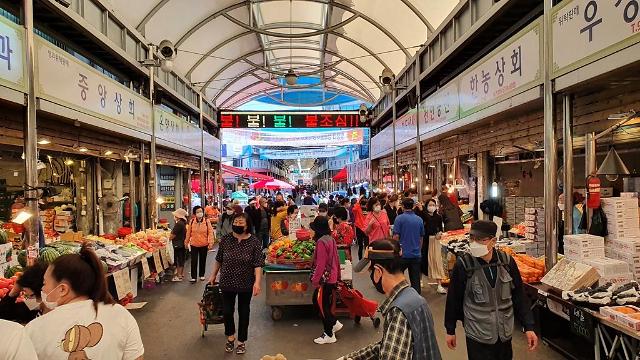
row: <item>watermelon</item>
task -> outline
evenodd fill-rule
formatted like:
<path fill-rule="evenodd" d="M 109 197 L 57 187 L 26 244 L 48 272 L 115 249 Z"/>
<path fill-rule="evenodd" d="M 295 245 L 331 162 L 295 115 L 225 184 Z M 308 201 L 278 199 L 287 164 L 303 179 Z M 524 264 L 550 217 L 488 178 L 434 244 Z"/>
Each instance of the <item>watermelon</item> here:
<path fill-rule="evenodd" d="M 40 250 L 40 260 L 48 264 L 52 263 L 54 260 L 60 256 L 60 253 L 55 249 L 51 247 L 45 247 Z"/>
<path fill-rule="evenodd" d="M 6 278 L 10 278 L 15 275 L 19 272 L 22 272 L 23 270 L 22 266 L 18 266 L 20 265 L 16 266 L 10 267 L 5 270 L 4 277 Z"/>
<path fill-rule="evenodd" d="M 6 244 L 8 241 L 8 236 L 5 230 L 0 229 L 0 245 L 2 244 Z"/>
<path fill-rule="evenodd" d="M 75 249 L 71 247 L 66 246 L 58 249 L 61 256 L 62 255 L 74 254 L 76 253 Z"/>
<path fill-rule="evenodd" d="M 18 252 L 17 260 L 20 265 L 24 268 L 27 266 L 27 254 L 26 250 L 22 250 Z"/>

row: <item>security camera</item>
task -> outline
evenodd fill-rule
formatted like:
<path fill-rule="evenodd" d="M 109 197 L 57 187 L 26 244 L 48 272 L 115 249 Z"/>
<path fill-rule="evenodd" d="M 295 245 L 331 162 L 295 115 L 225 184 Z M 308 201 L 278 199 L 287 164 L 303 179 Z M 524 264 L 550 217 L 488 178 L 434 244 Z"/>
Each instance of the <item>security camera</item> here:
<path fill-rule="evenodd" d="M 163 72 L 168 73 L 172 71 L 173 67 L 173 62 L 174 61 L 170 60 L 162 59 L 164 60 L 160 60 L 160 67 Z"/>
<path fill-rule="evenodd" d="M 361 104 L 359 108 L 359 115 L 362 116 L 366 116 L 368 112 L 368 109 L 365 104 Z"/>
<path fill-rule="evenodd" d="M 395 78 L 395 76 L 393 72 L 388 68 L 384 68 L 381 75 L 379 80 L 382 85 L 386 87 L 390 86 Z"/>
<path fill-rule="evenodd" d="M 177 50 L 174 45 L 170 40 L 162 40 L 158 46 L 158 51 L 161 56 L 166 60 L 174 60 L 177 54 Z"/>

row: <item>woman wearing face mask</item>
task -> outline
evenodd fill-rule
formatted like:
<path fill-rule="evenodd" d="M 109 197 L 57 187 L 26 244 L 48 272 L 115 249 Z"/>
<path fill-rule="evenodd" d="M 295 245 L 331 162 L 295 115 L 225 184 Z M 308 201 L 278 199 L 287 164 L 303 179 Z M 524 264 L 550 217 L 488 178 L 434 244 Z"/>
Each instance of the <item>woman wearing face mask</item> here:
<path fill-rule="evenodd" d="M 211 223 L 204 218 L 204 209 L 200 206 L 195 206 L 192 213 L 196 216 L 190 222 L 185 243 L 185 247 L 190 249 L 192 254 L 191 259 L 191 277 L 190 282 L 195 283 L 199 273 L 200 280 L 204 282 L 205 278 L 206 262 L 208 250 L 213 249 L 214 237 L 214 231 Z"/>
<path fill-rule="evenodd" d="M 222 214 L 219 219 L 219 223 L 217 227 L 217 232 L 216 234 L 218 239 L 221 239 L 228 234 L 232 233 L 232 222 L 235 212 L 231 204 L 230 204 L 225 207 L 225 211 Z"/>
<path fill-rule="evenodd" d="M 314 251 L 311 280 L 312 285 L 316 288 L 313 296 L 314 302 L 318 307 L 323 321 L 324 331 L 322 336 L 313 340 L 317 344 L 327 344 L 336 342 L 335 332 L 341 330 L 343 326 L 335 317 L 332 312 L 333 293 L 336 288 L 336 284 L 340 277 L 340 263 L 338 255 L 336 242 L 332 236 L 329 226 L 328 218 L 324 216 L 317 216 L 310 225 L 313 237 L 316 243 L 316 247 Z M 321 292 L 321 296 L 317 295 Z"/>
<path fill-rule="evenodd" d="M 85 243 L 78 254 L 62 255 L 49 265 L 44 276 L 44 282 L 41 294 L 42 303 L 52 310 L 45 315 L 35 319 L 28 324 L 25 329 L 34 345 L 38 358 L 50 360 L 64 360 L 75 358 L 98 360 L 115 359 L 143 359 L 144 350 L 139 329 L 135 319 L 125 308 L 115 302 L 108 293 L 105 275 L 100 260 Z"/>
<path fill-rule="evenodd" d="M 174 217 L 174 222 L 175 224 L 171 231 L 170 237 L 174 250 L 174 260 L 176 267 L 176 272 L 173 277 L 172 281 L 177 282 L 182 281 L 184 277 L 183 273 L 184 271 L 184 266 L 186 251 L 184 246 L 187 232 L 186 226 L 187 216 L 188 214 L 186 210 L 180 208 L 172 213 Z"/>
<path fill-rule="evenodd" d="M 438 281 L 437 293 L 446 294 L 446 289 L 442 286 L 441 281 L 447 277 L 444 269 L 442 251 L 442 247 L 439 240 L 439 236 L 443 229 L 442 217 L 438 213 L 435 199 L 429 199 L 426 209 L 423 213 L 423 218 L 425 226 L 425 235 L 428 241 L 423 241 L 422 252 L 422 270 L 423 274 Z"/>
<path fill-rule="evenodd" d="M 382 207 L 380 202 L 377 197 L 373 197 L 368 201 L 367 206 L 368 214 L 365 221 L 366 225 L 365 232 L 369 239 L 369 244 L 373 243 L 373 242 L 389 238 L 390 232 L 390 225 L 388 217 L 385 211 L 382 211 Z"/>
<path fill-rule="evenodd" d="M 27 323 L 34 319 L 44 311 L 49 310 L 42 307 L 40 295 L 42 288 L 44 274 L 47 266 L 37 261 L 34 265 L 27 267 L 23 273 L 16 281 L 14 286 L 11 290 L 0 302 L 0 319 L 14 321 L 20 323 Z M 25 302 L 15 302 L 22 293 Z"/>
<path fill-rule="evenodd" d="M 212 276 L 209 280 L 211 284 L 215 283 L 218 273 L 220 273 L 219 285 L 222 292 L 223 300 L 224 324 L 227 341 L 225 345 L 225 351 L 230 354 L 235 349 L 237 354 L 244 354 L 246 350 L 245 342 L 247 341 L 250 312 L 250 304 L 252 296 L 258 296 L 261 290 L 262 267 L 264 266 L 264 257 L 262 251 L 262 245 L 259 239 L 251 233 L 251 224 L 250 217 L 246 214 L 234 215 L 232 226 L 234 231 L 222 238 L 219 247 L 214 264 Z M 236 339 L 236 326 L 234 320 L 234 310 L 237 297 L 238 304 L 238 317 L 239 321 Z M 238 339 L 238 346 L 234 346 Z"/>

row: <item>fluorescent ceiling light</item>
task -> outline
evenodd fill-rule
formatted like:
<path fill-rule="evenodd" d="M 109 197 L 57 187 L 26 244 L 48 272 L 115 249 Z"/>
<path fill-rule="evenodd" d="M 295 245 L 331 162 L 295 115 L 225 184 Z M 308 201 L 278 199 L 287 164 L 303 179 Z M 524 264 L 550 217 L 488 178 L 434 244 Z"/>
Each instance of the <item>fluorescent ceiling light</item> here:
<path fill-rule="evenodd" d="M 51 144 L 51 141 L 49 139 L 45 138 L 41 138 L 37 143 L 37 144 L 42 145 L 46 145 Z"/>

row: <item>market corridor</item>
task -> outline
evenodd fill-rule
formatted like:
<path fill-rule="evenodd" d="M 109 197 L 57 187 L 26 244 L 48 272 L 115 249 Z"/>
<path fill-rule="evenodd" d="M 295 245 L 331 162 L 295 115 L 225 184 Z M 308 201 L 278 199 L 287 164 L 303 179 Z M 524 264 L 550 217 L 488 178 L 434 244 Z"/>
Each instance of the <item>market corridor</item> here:
<path fill-rule="evenodd" d="M 200 300 L 204 285 L 201 281 L 195 284 L 184 281 L 180 283 L 165 282 L 154 289 L 140 291 L 136 302 L 150 301 L 143 309 L 131 311 L 139 325 L 145 349 L 145 359 L 156 360 L 237 358 L 242 356 L 224 353 L 224 331 L 222 325 L 210 327 L 203 340 L 200 335 L 201 331 L 196 303 Z M 245 359 L 258 360 L 264 355 L 284 354 L 288 360 L 319 359 L 333 360 L 347 353 L 380 339 L 382 328 L 375 330 L 368 319 L 363 319 L 360 326 L 355 326 L 353 322 L 343 318 L 339 319 L 346 325 L 339 334 L 337 343 L 328 345 L 315 345 L 312 340 L 319 335 L 322 329 L 320 320 L 310 315 L 312 311 L 311 307 L 287 308 L 283 319 L 277 323 L 272 320 L 270 310 L 265 304 L 264 287 L 260 296 L 253 299 L 251 309 L 251 319 Z M 437 332 L 438 341 L 443 358 L 448 360 L 466 359 L 466 349 L 464 341 L 459 342 L 459 348 L 454 352 L 446 348 L 444 327 L 443 326 L 444 306 L 446 297 L 435 293 L 435 287 L 423 291 L 432 310 Z M 562 359 L 561 355 L 541 343 L 534 353 L 527 352 L 524 336 L 518 332 L 513 338 L 514 359 L 540 359 L 551 360 Z M 354 286 L 363 292 L 366 297 L 381 301 L 385 298 L 375 292 L 366 273 L 355 273 L 354 278 Z M 462 328 L 458 327 L 458 339 L 464 339 Z M 212 262 L 213 258 L 210 252 L 208 259 Z M 211 273 L 208 266 L 207 276 Z"/>

